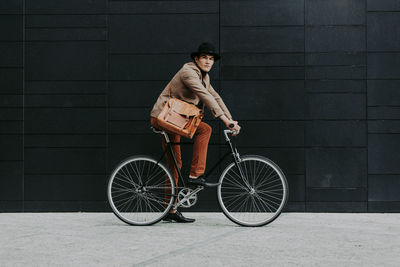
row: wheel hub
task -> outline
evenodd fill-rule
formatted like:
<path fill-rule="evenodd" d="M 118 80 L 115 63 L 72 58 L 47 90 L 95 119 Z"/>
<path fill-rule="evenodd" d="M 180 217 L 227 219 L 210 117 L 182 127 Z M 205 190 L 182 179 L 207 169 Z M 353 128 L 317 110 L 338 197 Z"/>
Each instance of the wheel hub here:
<path fill-rule="evenodd" d="M 143 194 L 141 193 L 146 193 L 147 191 L 145 187 L 140 187 L 135 190 L 137 192 L 135 193 Z"/>

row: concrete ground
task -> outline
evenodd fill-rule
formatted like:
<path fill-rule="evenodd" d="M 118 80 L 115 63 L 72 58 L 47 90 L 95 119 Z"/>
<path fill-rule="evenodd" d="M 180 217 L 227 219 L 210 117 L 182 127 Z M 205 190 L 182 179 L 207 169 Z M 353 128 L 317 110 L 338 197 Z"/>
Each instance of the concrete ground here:
<path fill-rule="evenodd" d="M 275 221 L 269 225 L 259 228 L 246 228 L 235 225 L 219 213 L 184 213 L 184 215 L 196 218 L 196 222 L 191 224 L 165 223 L 161 222 L 153 226 L 141 227 L 129 226 L 120 221 L 111 213 L 1 213 L 0 218 L 0 266 L 359 266 L 400 266 L 400 214 L 351 214 L 329 213 L 284 213 Z"/>

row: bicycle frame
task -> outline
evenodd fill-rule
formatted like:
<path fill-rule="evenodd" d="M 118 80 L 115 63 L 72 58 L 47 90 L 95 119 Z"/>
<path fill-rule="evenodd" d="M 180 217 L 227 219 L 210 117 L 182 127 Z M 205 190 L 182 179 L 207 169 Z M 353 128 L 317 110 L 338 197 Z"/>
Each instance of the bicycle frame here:
<path fill-rule="evenodd" d="M 236 167 L 237 167 L 242 178 L 248 186 L 247 180 L 244 176 L 240 165 L 239 164 L 241 161 L 240 156 L 238 152 L 236 147 L 231 140 L 227 134 L 232 132 L 229 130 L 224 130 L 224 135 L 226 141 L 229 145 L 230 150 L 227 151 L 224 156 L 221 157 L 218 162 L 213 165 L 210 170 L 206 172 L 204 176 L 207 177 L 211 174 L 228 155 L 231 154 L 235 163 Z M 166 143 L 166 147 L 163 152 L 162 156 L 160 158 L 157 163 L 158 163 L 164 158 L 166 153 L 169 153 L 173 160 L 174 166 L 177 171 L 179 179 L 184 187 L 186 187 L 185 183 L 186 179 L 184 179 L 180 170 L 178 164 L 174 155 L 172 145 L 187 145 L 193 143 L 174 143 L 169 140 L 168 134 L 163 131 L 158 131 L 153 128 L 153 131 L 162 135 L 165 139 Z"/>
<path fill-rule="evenodd" d="M 174 154 L 173 145 L 193 144 L 192 142 L 174 143 L 170 141 L 169 136 L 164 131 L 160 131 L 153 128 L 154 132 L 160 134 L 164 147 L 162 155 L 159 160 L 147 155 L 134 155 L 126 158 L 115 167 L 110 176 L 107 188 L 107 197 L 113 212 L 117 217 L 126 223 L 133 225 L 150 225 L 158 222 L 163 219 L 170 221 L 179 221 L 177 217 L 167 214 L 179 208 L 190 208 L 198 202 L 198 193 L 207 187 L 217 186 L 216 193 L 221 210 L 228 219 L 241 226 L 263 226 L 275 220 L 281 213 L 288 199 L 288 184 L 284 174 L 277 164 L 265 157 L 257 155 L 250 155 L 240 156 L 234 139 L 229 136 L 230 130 L 223 130 L 226 142 L 221 143 L 229 146 L 226 153 L 216 161 L 210 169 L 206 172 L 205 176 L 209 176 L 223 162 L 224 166 L 221 170 L 217 184 L 192 183 L 189 177 L 183 177 Z M 161 161 L 166 155 L 169 163 L 169 169 Z M 230 153 L 233 159 L 226 159 Z M 174 179 L 171 174 L 171 170 L 175 175 Z M 167 152 L 172 158 L 168 158 Z"/>

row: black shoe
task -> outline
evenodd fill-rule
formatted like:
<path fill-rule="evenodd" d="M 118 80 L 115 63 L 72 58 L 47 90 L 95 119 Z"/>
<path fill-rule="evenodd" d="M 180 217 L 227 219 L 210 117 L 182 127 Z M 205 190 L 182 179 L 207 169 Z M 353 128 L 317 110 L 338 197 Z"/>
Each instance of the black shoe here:
<path fill-rule="evenodd" d="M 179 211 L 174 212 L 176 213 L 170 213 L 162 220 L 164 221 L 168 221 L 170 222 L 175 221 L 181 223 L 191 223 L 195 221 L 195 219 L 189 218 L 184 217 Z"/>
<path fill-rule="evenodd" d="M 211 183 L 206 181 L 203 176 L 201 176 L 195 179 L 189 177 L 188 179 L 188 183 L 192 185 L 202 186 L 207 187 L 215 187 L 219 185 L 221 183 Z"/>

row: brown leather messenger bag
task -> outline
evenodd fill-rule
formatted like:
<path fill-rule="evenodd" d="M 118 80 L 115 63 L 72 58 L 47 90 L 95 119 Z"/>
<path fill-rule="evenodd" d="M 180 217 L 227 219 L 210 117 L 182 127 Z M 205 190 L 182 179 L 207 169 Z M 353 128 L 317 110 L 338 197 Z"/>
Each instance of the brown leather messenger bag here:
<path fill-rule="evenodd" d="M 169 89 L 170 98 L 165 104 L 162 110 L 157 118 L 158 125 L 168 132 L 176 134 L 191 139 L 195 133 L 203 117 L 203 113 L 201 109 L 192 104 L 186 102 L 176 98 L 171 97 L 171 83 Z"/>

